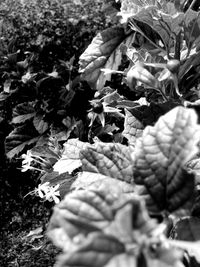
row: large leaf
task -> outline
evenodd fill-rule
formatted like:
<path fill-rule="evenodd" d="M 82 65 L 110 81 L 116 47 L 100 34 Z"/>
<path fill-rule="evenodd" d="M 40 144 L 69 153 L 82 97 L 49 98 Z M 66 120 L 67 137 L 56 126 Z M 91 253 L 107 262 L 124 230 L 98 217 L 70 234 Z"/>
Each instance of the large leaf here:
<path fill-rule="evenodd" d="M 108 235 L 102 234 L 97 232 L 89 235 L 87 241 L 81 246 L 76 249 L 77 250 L 70 252 L 72 253 L 67 253 L 61 256 L 60 257 L 57 263 L 57 267 L 74 266 L 82 266 L 93 267 L 95 262 L 95 266 L 99 267 L 103 266 L 107 263 L 108 263 L 110 259 L 114 257 L 114 256 L 125 252 L 125 248 L 123 244 L 116 239 L 115 237 Z"/>
<path fill-rule="evenodd" d="M 114 196 L 111 192 L 109 195 L 95 191 L 91 191 L 81 190 L 79 191 L 75 191 L 67 195 L 61 203 L 54 208 L 54 213 L 51 219 L 50 228 L 50 233 L 52 229 L 54 233 L 59 230 L 60 228 L 64 227 L 67 235 L 72 238 L 80 233 L 87 233 L 93 231 L 98 231 L 103 227 L 108 226 L 114 217 L 113 211 L 110 208 L 118 196 Z"/>
<path fill-rule="evenodd" d="M 148 238 L 155 229 L 157 224 L 149 216 L 143 201 L 139 198 L 134 198 L 127 200 L 121 197 L 122 195 L 111 192 L 112 187 L 107 188 L 95 191 L 91 190 L 87 190 L 76 191 L 70 194 L 55 208 L 54 213 L 49 226 L 49 235 L 57 246 L 60 246 L 65 252 L 58 262 L 58 266 L 90 266 L 95 262 L 95 266 L 107 266 L 111 267 L 119 266 L 119 262 L 124 264 L 135 263 L 135 255 L 130 251 L 129 255 L 125 254 L 124 247 L 139 248 L 141 244 L 141 236 Z M 109 252 L 113 252 L 111 257 Z M 107 257 L 105 257 L 104 252 L 106 253 Z M 117 258 L 112 258 L 117 255 Z"/>
<path fill-rule="evenodd" d="M 184 168 L 185 163 L 197 152 L 197 147 L 196 145 L 199 140 L 199 126 L 197 126 L 197 114 L 192 110 L 181 107 L 177 107 L 172 110 L 160 118 L 154 127 L 146 127 L 141 138 L 137 140 L 135 149 L 134 158 L 135 162 L 134 169 L 134 176 L 136 184 L 144 185 L 144 191 L 141 190 L 141 194 L 147 194 L 147 203 L 152 211 L 161 211 L 166 210 L 171 212 L 182 206 L 190 198 L 193 193 L 194 187 L 194 178 L 192 174 L 188 174 Z"/>
<path fill-rule="evenodd" d="M 132 152 L 131 148 L 120 144 L 107 143 L 105 144 L 100 142 L 95 145 L 89 145 L 84 149 L 80 151 L 80 157 L 82 164 L 82 170 L 90 172 L 100 173 L 107 176 L 131 183 L 133 182 L 133 175 L 131 153 Z"/>
<path fill-rule="evenodd" d="M 137 119 L 133 116 L 131 112 L 127 110 L 125 110 L 125 114 L 126 114 L 125 118 L 124 127 L 123 135 L 128 139 L 129 143 L 134 144 L 137 138 L 140 137 L 141 137 L 144 127 L 142 123 Z"/>
<path fill-rule="evenodd" d="M 99 89 L 104 86 L 103 85 L 101 80 L 101 83 L 99 80 L 99 85 L 96 85 L 97 82 L 99 78 L 100 73 L 101 73 L 100 69 L 103 68 L 107 61 L 109 57 L 116 48 L 122 41 L 125 37 L 124 31 L 122 27 L 116 27 L 112 28 L 109 28 L 100 33 L 94 38 L 92 42 L 85 51 L 80 57 L 79 61 L 80 69 L 79 69 L 82 74 L 82 78 L 86 80 L 93 87 Z"/>

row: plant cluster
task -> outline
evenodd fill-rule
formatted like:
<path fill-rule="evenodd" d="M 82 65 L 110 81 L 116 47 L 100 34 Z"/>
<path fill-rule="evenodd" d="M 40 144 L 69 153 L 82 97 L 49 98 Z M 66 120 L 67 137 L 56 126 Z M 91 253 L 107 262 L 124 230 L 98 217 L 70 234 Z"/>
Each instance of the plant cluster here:
<path fill-rule="evenodd" d="M 0 52 L 1 61 L 0 66 L 0 122 L 2 134 L 5 139 L 5 148 L 8 159 L 12 159 L 21 153 L 27 145 L 33 145 L 49 136 L 52 131 L 54 134 L 62 132 L 65 134 L 78 123 L 80 126 L 80 118 L 86 109 L 88 99 L 84 94 L 90 97 L 93 93 L 87 93 L 77 77 L 77 82 L 71 83 L 77 75 L 78 69 L 78 58 L 96 32 L 97 28 L 101 29 L 106 22 L 106 18 L 100 14 L 100 2 L 94 3 L 91 0 L 91 5 L 87 4 L 83 1 L 76 1 L 61 2 L 56 0 L 52 1 L 15 1 L 8 0 L 1 3 L 0 24 L 1 37 L 0 44 L 1 47 Z M 85 97 L 83 108 L 78 111 L 74 106 Z M 82 16 L 82 19 L 77 17 L 69 18 L 77 8 Z M 95 10 L 95 6 L 97 7 L 96 20 L 91 22 L 91 10 Z M 77 132 L 73 136 L 79 136 Z"/>
<path fill-rule="evenodd" d="M 199 114 L 200 16 L 198 1 L 134 0 L 126 0 L 116 1 L 112 0 L 103 5 L 103 10 L 115 25 L 104 30 L 96 35 L 91 43 L 79 58 L 79 75 L 73 74 L 74 58 L 64 62 L 69 68 L 67 81 L 66 76 L 60 77 L 56 68 L 37 81 L 34 70 L 25 75 L 34 75 L 27 81 L 36 81 L 37 94 L 41 94 L 40 99 L 17 105 L 13 110 L 17 115 L 12 118 L 12 123 L 21 124 L 21 119 L 40 133 L 40 137 L 34 136 L 34 147 L 28 150 L 27 154 L 23 154 L 23 170 L 34 169 L 41 172 L 40 177 L 41 183 L 35 192 L 44 199 L 61 202 L 55 206 L 49 225 L 48 234 L 56 246 L 63 250 L 56 263 L 57 267 L 78 266 L 102 266 L 110 267 L 119 266 L 146 266 L 179 267 L 200 265 L 199 208 L 199 143 L 200 139 Z M 14 129 L 6 139 L 7 156 L 11 158 L 22 150 L 29 141 L 20 148 L 8 149 L 9 142 L 16 133 Z M 55 112 L 50 114 L 51 125 L 46 118 L 49 105 Z M 83 92 L 81 102 L 77 102 L 77 87 Z M 71 112 L 71 103 L 75 100 L 77 112 Z M 41 107 L 46 107 L 36 114 L 37 103 Z M 64 126 L 60 127 L 56 123 L 61 121 Z M 42 94 L 44 88 L 48 94 Z M 49 94 L 53 94 L 51 101 Z"/>

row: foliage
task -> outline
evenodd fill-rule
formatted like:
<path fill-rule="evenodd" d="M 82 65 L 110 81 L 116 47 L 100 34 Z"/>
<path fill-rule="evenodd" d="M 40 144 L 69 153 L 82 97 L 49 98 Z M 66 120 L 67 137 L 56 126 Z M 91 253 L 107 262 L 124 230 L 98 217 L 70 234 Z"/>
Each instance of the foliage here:
<path fill-rule="evenodd" d="M 37 142 L 35 146 L 22 155 L 23 170 L 33 169 L 41 172 L 40 177 L 41 182 L 36 192 L 44 198 L 59 201 L 58 195 L 62 201 L 55 206 L 48 228 L 48 235 L 63 252 L 58 258 L 56 266 L 94 266 L 115 266 L 188 266 L 200 264 L 198 225 L 199 221 L 199 136 L 200 132 L 199 121 L 199 46 L 200 20 L 197 1 L 184 1 L 148 0 L 142 1 L 112 0 L 103 6 L 104 12 L 108 14 L 115 25 L 105 29 L 96 36 L 79 58 L 79 76 L 75 70 L 77 57 L 61 60 L 68 68 L 68 78 L 58 72 L 56 63 L 52 64 L 53 68 L 48 70 L 42 66 L 43 75 L 36 73 L 34 68 L 23 73 L 21 84 L 35 84 L 36 89 L 32 99 L 19 101 L 12 110 L 14 115 L 9 118 L 17 126 L 6 139 L 7 156 L 11 158 L 32 142 Z M 82 91 L 87 103 L 82 102 L 73 110 L 72 103 L 77 101 L 76 96 L 78 90 Z M 10 89 L 13 77 L 4 80 L 4 88 L 11 98 Z M 28 131 L 23 131 L 27 124 L 33 135 L 31 139 Z M 56 54 L 55 62 L 62 59 Z M 27 95 L 19 93 L 23 98 Z M 45 189 L 48 184 L 47 195 Z"/>
<path fill-rule="evenodd" d="M 66 138 L 72 134 L 75 137 L 84 138 L 84 128 L 82 131 L 84 120 L 84 116 L 89 105 L 87 101 L 94 95 L 87 86 L 79 82 L 77 75 L 78 68 L 77 64 L 78 58 L 85 47 L 95 33 L 97 26 L 100 30 L 104 22 L 105 18 L 100 11 L 100 3 L 76 3 L 72 4 L 73 0 L 62 4 L 58 0 L 50 1 L 35 1 L 4 1 L 1 5 L 2 11 L 0 15 L 1 34 L 0 55 L 1 59 L 0 70 L 0 113 L 1 123 L 5 123 L 7 128 L 5 144 L 6 153 L 8 158 L 12 159 L 23 152 L 25 147 L 39 144 L 50 135 L 55 135 L 59 133 L 60 139 Z M 97 9 L 96 14 L 96 21 L 91 25 L 91 21 L 92 17 L 90 7 L 93 10 L 95 5 Z M 75 7 L 83 16 L 81 21 L 79 17 L 70 18 L 69 14 L 73 15 Z M 83 101 L 83 109 L 78 111 L 75 106 L 79 101 Z"/>

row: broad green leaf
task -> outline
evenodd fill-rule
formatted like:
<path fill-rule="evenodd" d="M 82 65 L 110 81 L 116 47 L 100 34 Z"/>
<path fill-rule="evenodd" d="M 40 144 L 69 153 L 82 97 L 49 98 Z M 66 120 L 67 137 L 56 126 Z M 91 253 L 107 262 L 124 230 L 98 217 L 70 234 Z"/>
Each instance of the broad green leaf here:
<path fill-rule="evenodd" d="M 42 134 L 48 130 L 49 129 L 49 125 L 48 122 L 44 121 L 41 115 L 40 117 L 39 115 L 35 117 L 34 118 L 33 123 L 35 127 L 38 132 L 38 133 Z"/>
<path fill-rule="evenodd" d="M 84 149 L 80 151 L 80 157 L 82 164 L 82 168 L 84 171 L 98 173 L 130 183 L 133 183 L 133 174 L 131 154 L 132 151 L 131 148 L 120 144 L 104 143 L 99 142 L 94 145 L 89 145 Z"/>
<path fill-rule="evenodd" d="M 115 27 L 113 28 L 109 28 L 100 33 L 94 38 L 92 42 L 81 56 L 80 55 L 79 62 L 79 66 L 80 66 L 79 70 L 81 73 L 83 79 L 87 80 L 87 81 L 90 85 L 96 89 L 96 88 L 103 87 L 104 84 L 102 84 L 96 85 L 97 82 L 100 74 L 100 69 L 103 68 L 111 54 L 122 41 L 125 37 L 124 31 L 122 27 Z"/>
<path fill-rule="evenodd" d="M 133 116 L 131 112 L 127 110 L 125 110 L 125 115 L 124 130 L 122 134 L 127 138 L 130 144 L 135 144 L 136 139 L 139 137 L 141 137 L 144 127 L 142 123 L 137 119 Z"/>
<path fill-rule="evenodd" d="M 125 252 L 125 248 L 124 245 L 115 238 L 112 236 L 107 235 L 100 233 L 93 233 L 88 236 L 88 237 L 87 241 L 82 245 L 75 250 L 65 254 L 61 256 L 58 260 L 57 265 L 58 267 L 73 266 L 82 266 L 93 267 L 94 265 L 98 267 L 102 267 L 111 260 L 114 256 Z"/>
<path fill-rule="evenodd" d="M 176 107 L 158 120 L 154 127 L 146 127 L 141 138 L 138 139 L 136 143 L 134 156 L 134 179 L 136 184 L 143 185 L 143 193 L 141 189 L 141 194 L 147 195 L 147 203 L 152 211 L 162 211 L 166 210 L 171 212 L 179 208 L 189 200 L 194 191 L 194 178 L 192 174 L 188 174 L 184 168 L 185 163 L 193 157 L 197 152 L 197 144 L 199 140 L 199 127 L 197 124 L 197 115 L 193 110 L 180 107 Z"/>

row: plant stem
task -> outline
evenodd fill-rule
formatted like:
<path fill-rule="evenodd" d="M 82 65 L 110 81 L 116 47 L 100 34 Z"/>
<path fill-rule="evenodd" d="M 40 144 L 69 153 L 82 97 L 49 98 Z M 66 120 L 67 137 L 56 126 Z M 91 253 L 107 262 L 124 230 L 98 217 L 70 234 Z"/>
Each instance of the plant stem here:
<path fill-rule="evenodd" d="M 196 0 L 193 0 L 188 9 L 187 10 L 187 11 L 191 9 L 192 9 L 192 8 L 196 2 Z"/>
<path fill-rule="evenodd" d="M 166 95 L 164 93 L 160 87 L 159 86 L 158 90 L 161 94 L 164 100 L 167 101 L 168 101 L 168 99 Z"/>

